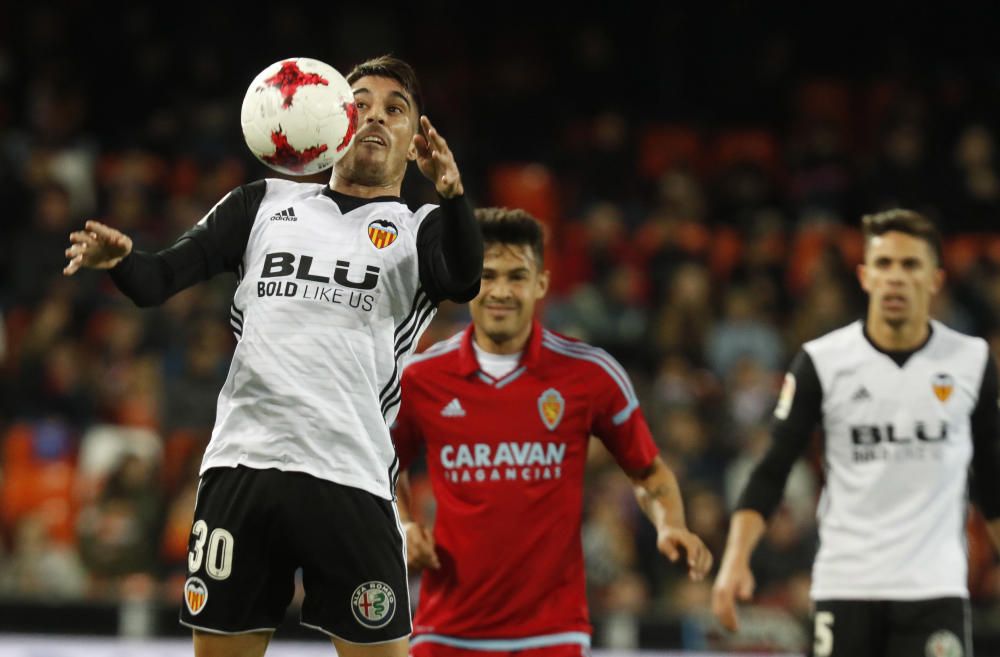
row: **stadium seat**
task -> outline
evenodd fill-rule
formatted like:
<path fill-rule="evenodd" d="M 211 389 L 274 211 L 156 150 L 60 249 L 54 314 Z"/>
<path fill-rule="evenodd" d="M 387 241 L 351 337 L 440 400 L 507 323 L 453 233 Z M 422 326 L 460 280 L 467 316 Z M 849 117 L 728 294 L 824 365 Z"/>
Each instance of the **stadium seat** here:
<path fill-rule="evenodd" d="M 796 93 L 795 103 L 799 118 L 806 121 L 819 121 L 831 123 L 837 125 L 844 135 L 852 129 L 852 121 L 854 100 L 851 88 L 846 82 L 828 78 L 815 78 L 804 82 L 799 87 Z"/>
<path fill-rule="evenodd" d="M 493 166 L 489 172 L 489 191 L 491 203 L 498 206 L 523 209 L 553 228 L 559 216 L 559 199 L 556 178 L 548 168 L 541 164 L 527 163 L 507 163 Z"/>
<path fill-rule="evenodd" d="M 638 167 L 640 177 L 649 180 L 654 180 L 670 169 L 680 167 L 698 171 L 702 164 L 702 141 L 697 131 L 685 125 L 667 124 L 655 124 L 644 128 L 639 137 L 639 158 Z"/>
<path fill-rule="evenodd" d="M 779 159 L 779 145 L 774 135 L 764 129 L 739 129 L 720 132 L 714 139 L 711 149 L 711 171 L 716 174 L 736 165 L 745 164 L 756 165 L 772 176 L 777 173 Z"/>

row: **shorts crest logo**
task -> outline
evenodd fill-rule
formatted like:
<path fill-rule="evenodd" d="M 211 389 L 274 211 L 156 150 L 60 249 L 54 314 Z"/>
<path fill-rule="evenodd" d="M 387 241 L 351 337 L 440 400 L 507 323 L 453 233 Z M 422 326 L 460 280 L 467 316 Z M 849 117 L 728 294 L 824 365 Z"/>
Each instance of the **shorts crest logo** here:
<path fill-rule="evenodd" d="M 373 245 L 380 250 L 389 246 L 395 241 L 398 235 L 398 229 L 392 222 L 385 220 L 378 219 L 371 222 L 368 226 L 368 236 Z"/>
<path fill-rule="evenodd" d="M 962 643 L 956 634 L 947 630 L 941 630 L 932 634 L 928 639 L 925 645 L 925 653 L 926 657 L 963 657 L 964 651 Z"/>
<path fill-rule="evenodd" d="M 351 599 L 351 608 L 355 618 L 362 626 L 371 629 L 378 629 L 388 624 L 393 618 L 396 608 L 396 599 L 392 588 L 382 582 L 369 580 L 356 588 Z"/>
<path fill-rule="evenodd" d="M 207 588 L 203 581 L 196 577 L 191 577 L 185 582 L 184 589 L 184 598 L 187 609 L 193 615 L 198 615 L 204 608 L 207 602 L 208 593 Z"/>
<path fill-rule="evenodd" d="M 942 403 L 947 401 L 952 393 L 954 385 L 954 380 L 951 375 L 943 373 L 937 373 L 932 380 L 932 387 L 936 396 Z"/>
<path fill-rule="evenodd" d="M 538 399 L 538 408 L 542 421 L 550 431 L 554 431 L 560 422 L 563 416 L 565 408 L 565 401 L 561 394 L 553 388 L 544 391 Z"/>

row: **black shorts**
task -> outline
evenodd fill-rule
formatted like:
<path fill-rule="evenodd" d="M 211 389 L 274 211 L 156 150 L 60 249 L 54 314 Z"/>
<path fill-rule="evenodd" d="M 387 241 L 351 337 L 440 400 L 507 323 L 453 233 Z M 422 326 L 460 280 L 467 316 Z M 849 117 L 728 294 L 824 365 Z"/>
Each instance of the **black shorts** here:
<path fill-rule="evenodd" d="M 967 599 L 957 597 L 907 601 L 869 600 L 824 600 L 815 602 L 811 651 L 812 657 L 876 657 L 943 656 L 966 657 L 972 654 L 970 614 Z"/>
<path fill-rule="evenodd" d="M 349 642 L 365 644 L 394 641 L 408 636 L 411 628 L 403 539 L 394 503 L 353 487 L 344 486 L 301 473 L 238 467 L 210 469 L 203 475 L 197 499 L 188 556 L 188 571 L 180 617 L 181 624 L 212 633 L 231 634 L 274 630 L 284 618 L 295 589 L 295 571 L 301 567 L 305 592 L 300 623 Z"/>

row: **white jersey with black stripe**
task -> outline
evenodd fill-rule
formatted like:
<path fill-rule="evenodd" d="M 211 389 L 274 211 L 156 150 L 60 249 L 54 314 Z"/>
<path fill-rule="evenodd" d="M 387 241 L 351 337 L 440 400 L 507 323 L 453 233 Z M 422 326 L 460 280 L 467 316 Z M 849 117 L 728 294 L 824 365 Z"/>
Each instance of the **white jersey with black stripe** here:
<path fill-rule="evenodd" d="M 417 243 L 417 229 L 436 206 L 426 205 L 414 212 L 397 199 L 374 200 L 343 212 L 324 186 L 269 179 L 256 212 L 238 273 L 239 279 L 230 318 L 238 340 L 227 380 L 219 396 L 216 424 L 201 467 L 240 466 L 299 471 L 392 499 L 397 463 L 388 428 L 397 413 L 400 394 L 401 359 L 410 354 L 437 308 L 420 283 Z"/>
<path fill-rule="evenodd" d="M 812 594 L 814 599 L 916 599 L 951 596 L 967 597 L 967 561 L 965 539 L 968 473 L 974 442 L 969 418 L 979 402 L 989 350 L 984 340 L 963 335 L 935 321 L 929 341 L 900 365 L 888 355 L 877 350 L 865 336 L 860 321 L 803 345 L 812 361 L 822 393 L 822 423 L 825 434 L 826 483 L 818 510 L 821 542 L 813 570 Z M 794 378 L 787 401 L 795 394 Z M 780 403 L 776 416 L 787 412 Z"/>

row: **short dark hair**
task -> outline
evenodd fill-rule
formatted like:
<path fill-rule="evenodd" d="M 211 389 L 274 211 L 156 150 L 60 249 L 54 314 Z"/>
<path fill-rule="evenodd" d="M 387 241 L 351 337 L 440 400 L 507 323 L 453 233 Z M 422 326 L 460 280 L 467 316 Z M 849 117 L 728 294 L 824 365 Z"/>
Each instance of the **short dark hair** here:
<path fill-rule="evenodd" d="M 413 100 L 418 117 L 420 116 L 423 110 L 423 97 L 418 78 L 413 68 L 406 62 L 391 55 L 382 55 L 367 60 L 355 66 L 346 77 L 347 81 L 352 85 L 360 78 L 368 76 L 384 77 L 396 80 L 403 87 Z"/>
<path fill-rule="evenodd" d="M 939 265 L 943 262 L 943 250 L 941 234 L 933 222 L 925 216 L 917 212 L 905 209 L 893 209 L 885 211 L 862 216 L 862 228 L 866 247 L 872 238 L 883 235 L 888 232 L 895 231 L 907 234 L 923 240 L 929 245 L 936 258 Z"/>
<path fill-rule="evenodd" d="M 475 216 L 480 225 L 484 244 L 528 245 L 540 270 L 544 263 L 544 231 L 541 222 L 524 210 L 498 207 L 484 207 L 475 209 Z"/>

